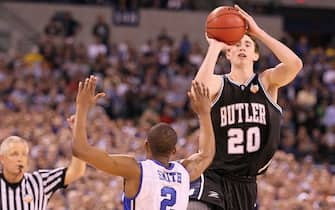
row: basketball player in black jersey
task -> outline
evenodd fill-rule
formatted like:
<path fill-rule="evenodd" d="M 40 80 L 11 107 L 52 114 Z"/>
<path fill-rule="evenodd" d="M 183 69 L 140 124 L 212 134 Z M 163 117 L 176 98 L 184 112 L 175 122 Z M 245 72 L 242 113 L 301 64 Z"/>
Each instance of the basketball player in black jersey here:
<path fill-rule="evenodd" d="M 188 210 L 251 210 L 255 208 L 257 193 L 256 176 L 266 171 L 279 144 L 281 109 L 276 103 L 279 88 L 291 82 L 302 68 L 302 62 L 296 54 L 283 44 L 272 37 L 260 28 L 251 16 L 237 6 L 235 6 L 248 23 L 248 33 L 236 45 L 228 46 L 215 40 L 207 38 L 209 43 L 207 54 L 197 74 L 195 79 L 206 84 L 210 89 L 212 104 L 213 102 L 211 113 L 216 143 L 216 152 L 213 162 L 201 177 L 195 182 L 191 183 L 190 201 Z M 257 46 L 253 38 L 258 39 L 271 50 L 281 63 L 274 67 L 266 70 L 259 74 L 255 74 L 253 70 L 253 64 L 259 57 Z M 226 50 L 226 56 L 231 64 L 231 70 L 229 74 L 223 75 L 214 75 L 213 71 L 219 54 L 222 50 Z"/>

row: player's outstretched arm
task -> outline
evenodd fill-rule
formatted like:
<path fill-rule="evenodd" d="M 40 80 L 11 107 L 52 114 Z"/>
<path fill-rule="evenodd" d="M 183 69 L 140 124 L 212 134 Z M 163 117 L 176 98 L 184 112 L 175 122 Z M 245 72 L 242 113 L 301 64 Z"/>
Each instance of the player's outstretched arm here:
<path fill-rule="evenodd" d="M 215 97 L 220 89 L 222 81 L 222 77 L 214 74 L 214 69 L 219 55 L 221 51 L 223 51 L 227 49 L 227 45 L 225 43 L 214 40 L 216 39 L 211 39 L 206 36 L 206 38 L 208 42 L 209 46 L 205 57 L 196 75 L 195 80 L 196 80 L 204 84 L 209 88 L 210 92 L 210 99 L 213 101 Z"/>
<path fill-rule="evenodd" d="M 72 156 L 71 162 L 67 168 L 64 181 L 64 185 L 66 185 L 70 184 L 83 176 L 85 172 L 86 168 L 86 163 L 83 161 L 79 159 L 74 156 Z M 68 124 L 73 134 L 74 125 L 75 121 L 75 115 L 73 115 L 67 119 Z"/>
<path fill-rule="evenodd" d="M 84 81 L 86 82 L 80 82 L 79 84 L 76 102 L 76 111 L 75 118 L 74 135 L 72 149 L 74 155 L 80 159 L 92 165 L 98 169 L 102 170 L 110 174 L 121 176 L 127 179 L 135 179 L 140 177 L 140 167 L 134 157 L 120 154 L 111 155 L 106 152 L 92 146 L 88 144 L 87 139 L 87 133 L 86 129 L 87 123 L 87 115 L 89 110 L 96 102 L 100 97 L 104 96 L 104 93 L 95 94 L 96 84 L 96 77 L 92 76 Z"/>
<path fill-rule="evenodd" d="M 276 66 L 276 67 L 269 69 L 263 73 L 262 77 L 263 76 L 268 86 L 273 87 L 281 87 L 286 85 L 291 82 L 302 68 L 303 64 L 300 58 L 290 49 L 282 43 L 271 36 L 260 28 L 254 20 L 252 16 L 251 16 L 239 7 L 240 6 L 235 5 L 235 8 L 237 8 L 242 16 L 245 18 L 248 23 L 248 33 L 252 36 L 259 40 L 267 46 L 275 55 L 279 59 L 281 63 Z"/>
<path fill-rule="evenodd" d="M 189 173 L 191 181 L 197 179 L 210 164 L 214 158 L 215 150 L 214 132 L 213 130 L 211 118 L 211 106 L 209 89 L 202 83 L 201 84 L 196 81 L 192 81 L 192 89 L 188 93 L 191 103 L 192 108 L 198 116 L 200 124 L 199 145 L 199 149 L 198 153 L 193 154 L 189 157 L 181 161 L 183 165 Z"/>

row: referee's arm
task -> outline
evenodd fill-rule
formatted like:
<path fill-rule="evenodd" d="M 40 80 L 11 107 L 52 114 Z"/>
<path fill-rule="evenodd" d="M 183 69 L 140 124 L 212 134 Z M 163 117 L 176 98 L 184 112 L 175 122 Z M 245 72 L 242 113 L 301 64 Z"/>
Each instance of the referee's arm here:
<path fill-rule="evenodd" d="M 83 161 L 73 156 L 72 157 L 71 162 L 66 171 L 64 182 L 64 184 L 65 186 L 80 178 L 84 175 L 86 167 L 86 163 Z M 70 128 L 73 133 L 73 131 L 75 116 L 73 114 L 71 117 L 67 119 Z"/>
<path fill-rule="evenodd" d="M 66 171 L 64 182 L 64 184 L 65 186 L 75 181 L 83 176 L 85 172 L 86 164 L 85 162 L 73 156 L 71 162 Z"/>

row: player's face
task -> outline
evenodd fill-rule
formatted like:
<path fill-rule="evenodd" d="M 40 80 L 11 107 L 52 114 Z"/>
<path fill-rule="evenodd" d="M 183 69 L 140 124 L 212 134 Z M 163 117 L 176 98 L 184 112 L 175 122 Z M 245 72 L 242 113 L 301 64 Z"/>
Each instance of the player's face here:
<path fill-rule="evenodd" d="M 234 65 L 249 63 L 252 63 L 258 60 L 259 56 L 259 55 L 255 50 L 255 44 L 253 40 L 247 35 L 244 35 L 242 39 L 239 42 L 234 45 L 230 46 L 228 50 L 227 51 L 227 59 L 229 59 L 233 66 Z"/>
<path fill-rule="evenodd" d="M 28 158 L 28 149 L 26 144 L 22 143 L 10 143 L 9 146 L 8 150 L 1 159 L 2 165 L 4 170 L 11 174 L 18 174 L 23 173 L 25 172 L 27 168 Z"/>

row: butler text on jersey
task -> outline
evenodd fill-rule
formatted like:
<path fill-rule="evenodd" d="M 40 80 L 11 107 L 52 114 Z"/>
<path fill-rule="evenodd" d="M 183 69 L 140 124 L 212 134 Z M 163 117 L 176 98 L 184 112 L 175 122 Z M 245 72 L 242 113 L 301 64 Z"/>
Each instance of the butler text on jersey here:
<path fill-rule="evenodd" d="M 234 104 L 231 104 L 220 108 L 221 122 L 221 127 L 226 127 L 224 126 L 242 123 L 258 123 L 266 125 L 266 110 L 264 105 L 259 103 L 238 103 Z"/>

